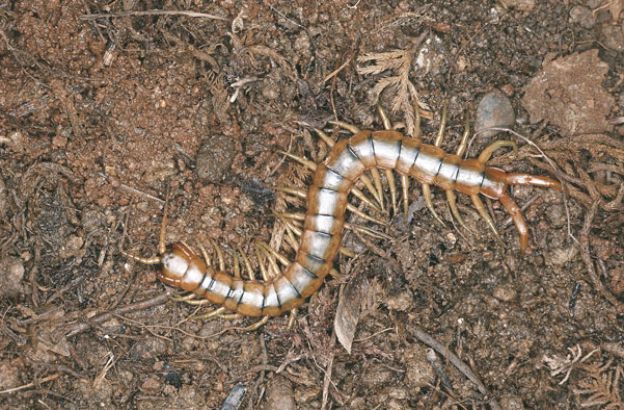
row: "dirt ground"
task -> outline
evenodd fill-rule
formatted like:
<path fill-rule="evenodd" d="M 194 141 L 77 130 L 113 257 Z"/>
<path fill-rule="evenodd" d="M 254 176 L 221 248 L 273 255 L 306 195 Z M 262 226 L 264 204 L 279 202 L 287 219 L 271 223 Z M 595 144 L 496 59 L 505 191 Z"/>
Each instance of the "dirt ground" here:
<path fill-rule="evenodd" d="M 619 0 L 381 1 L 178 1 L 16 0 L 0 2 L 0 408 L 387 409 L 529 409 L 624 408 L 624 2 Z M 166 242 L 205 243 L 217 264 L 211 240 L 223 247 L 231 271 L 234 254 L 247 253 L 254 269 L 271 264 L 255 242 L 261 240 L 292 257 L 289 231 L 273 211 L 301 212 L 305 204 L 280 188 L 293 186 L 305 192 L 311 172 L 283 155 L 284 150 L 320 163 L 328 150 L 313 129 L 321 128 L 333 137 L 344 134 L 327 121 L 340 120 L 368 128 L 384 128 L 375 108 L 380 104 L 404 133 L 417 133 L 412 107 L 418 104 L 423 139 L 432 145 L 447 103 L 449 116 L 442 148 L 454 153 L 465 126 L 506 125 L 518 132 L 472 137 L 467 156 L 475 157 L 494 140 L 513 139 L 519 151 L 498 150 L 491 162 L 505 169 L 559 178 L 566 192 L 519 186 L 512 191 L 530 226 L 532 254 L 525 256 L 518 251 L 518 234 L 498 201 L 486 202 L 503 241 L 497 241 L 466 196 L 458 194 L 459 209 L 468 230 L 453 222 L 443 192 L 434 187 L 434 208 L 445 223 L 439 224 L 423 204 L 420 186 L 411 181 L 408 224 L 399 212 L 373 213 L 354 198 L 352 203 L 384 223 L 378 224 L 351 214 L 349 223 L 375 232 L 377 237 L 350 229 L 343 242 L 352 256 L 341 255 L 334 264 L 338 273 L 293 316 L 278 317 L 251 332 L 240 331 L 255 319 L 219 317 L 197 319 L 215 308 L 170 300 L 176 294 L 157 280 L 157 267 L 141 264 L 122 254 L 155 255 L 165 200 L 170 208 Z M 476 113 L 485 95 L 498 97 L 494 112 L 509 107 L 503 122 Z M 388 176 L 383 175 L 385 204 L 390 201 Z M 345 317 L 357 324 L 352 335 L 344 326 Z"/>

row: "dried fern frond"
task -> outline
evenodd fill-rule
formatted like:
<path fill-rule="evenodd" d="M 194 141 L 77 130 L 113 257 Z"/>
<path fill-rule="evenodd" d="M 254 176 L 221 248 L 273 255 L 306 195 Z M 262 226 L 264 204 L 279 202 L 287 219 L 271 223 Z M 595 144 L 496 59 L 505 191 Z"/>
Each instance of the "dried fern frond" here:
<path fill-rule="evenodd" d="M 620 392 L 622 378 L 624 371 L 620 366 L 610 369 L 613 361 L 611 359 L 604 365 L 595 364 L 583 366 L 583 370 L 587 373 L 587 378 L 578 382 L 579 389 L 572 389 L 579 399 L 580 407 L 585 408 L 599 406 L 603 409 L 624 409 L 624 403 L 621 399 Z"/>
<path fill-rule="evenodd" d="M 408 134 L 412 135 L 417 128 L 416 119 L 414 113 L 414 107 L 425 110 L 429 108 L 419 99 L 419 95 L 416 88 L 409 78 L 409 74 L 412 61 L 414 57 L 414 49 L 407 50 L 395 50 L 378 53 L 367 53 L 357 58 L 358 63 L 366 65 L 357 65 L 357 73 L 364 75 L 380 75 L 384 76 L 378 80 L 372 91 L 375 98 L 373 104 L 377 103 L 382 92 L 387 89 L 394 94 L 391 108 L 393 112 L 403 114 L 407 129 Z M 391 75 L 385 74 L 390 71 Z"/>
<path fill-rule="evenodd" d="M 577 345 L 567 350 L 571 353 L 564 358 L 560 356 L 554 355 L 551 357 L 544 354 L 543 361 L 549 367 L 551 376 L 554 377 L 560 374 L 565 374 L 564 378 L 557 384 L 561 385 L 564 384 L 569 378 L 572 371 L 580 364 L 586 361 L 595 353 L 599 351 L 598 348 L 583 356 L 581 346 Z"/>

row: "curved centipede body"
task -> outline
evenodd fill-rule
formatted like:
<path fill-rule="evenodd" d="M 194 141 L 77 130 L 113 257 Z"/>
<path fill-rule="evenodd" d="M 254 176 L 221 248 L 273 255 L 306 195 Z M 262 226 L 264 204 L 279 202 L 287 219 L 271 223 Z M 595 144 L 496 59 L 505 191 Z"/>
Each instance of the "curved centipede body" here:
<path fill-rule="evenodd" d="M 264 282 L 240 279 L 229 273 L 210 266 L 186 244 L 178 242 L 165 249 L 164 235 L 161 231 L 160 256 L 143 261 L 162 264 L 159 279 L 166 284 L 183 289 L 209 301 L 245 316 L 278 316 L 298 306 L 317 291 L 332 268 L 334 260 L 340 249 L 345 223 L 345 213 L 348 203 L 348 197 L 358 179 L 369 169 L 393 170 L 406 177 L 413 177 L 422 184 L 435 185 L 447 191 L 456 191 L 474 198 L 480 195 L 499 201 L 512 218 L 520 236 L 520 249 L 525 253 L 528 249 L 528 229 L 520 209 L 508 193 L 508 186 L 521 184 L 560 189 L 560 183 L 547 177 L 524 174 L 507 173 L 500 169 L 487 166 L 481 159 L 463 159 L 457 155 L 448 154 L 438 147 L 426 144 L 417 138 L 408 137 L 396 131 L 360 131 L 348 139 L 335 143 L 325 162 L 317 166 L 307 197 L 307 207 L 300 242 L 294 260 L 276 277 Z"/>

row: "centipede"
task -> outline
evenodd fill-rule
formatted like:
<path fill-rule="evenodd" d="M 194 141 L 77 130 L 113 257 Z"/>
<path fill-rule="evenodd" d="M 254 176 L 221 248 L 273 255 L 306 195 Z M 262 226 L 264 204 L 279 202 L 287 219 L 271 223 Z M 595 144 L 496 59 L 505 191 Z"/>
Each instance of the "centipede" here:
<path fill-rule="evenodd" d="M 529 252 L 529 229 L 521 209 L 512 198 L 510 187 L 517 185 L 529 185 L 561 191 L 560 182 L 549 177 L 507 171 L 487 164 L 493 152 L 502 146 L 515 147 L 513 141 L 496 141 L 482 151 L 478 158 L 462 159 L 466 149 L 465 137 L 456 154 L 447 153 L 439 146 L 440 139 L 433 145 L 425 143 L 421 138 L 405 135 L 396 130 L 388 129 L 387 120 L 383 117 L 386 130 L 361 130 L 347 124 L 336 122 L 353 133 L 350 137 L 335 142 L 319 131 L 331 148 L 325 160 L 319 164 L 288 154 L 303 163 L 313 171 L 313 178 L 305 196 L 306 208 L 300 219 L 302 223 L 294 259 L 286 262 L 278 275 L 266 280 L 244 279 L 225 268 L 224 264 L 212 264 L 204 251 L 200 255 L 184 242 L 177 242 L 167 246 L 165 240 L 166 211 L 161 227 L 158 255 L 148 258 L 126 255 L 142 263 L 161 266 L 157 276 L 164 284 L 186 291 L 191 295 L 243 316 L 264 318 L 282 315 L 298 307 L 318 291 L 333 268 L 334 262 L 340 250 L 345 227 L 350 194 L 357 194 L 362 199 L 362 192 L 355 184 L 361 180 L 373 185 L 365 173 L 369 172 L 379 180 L 379 172 L 386 172 L 389 179 L 395 171 L 400 177 L 404 194 L 410 178 L 421 184 L 427 204 L 435 217 L 439 218 L 431 206 L 431 187 L 435 186 L 445 192 L 453 215 L 463 224 L 456 205 L 456 192 L 469 196 L 480 215 L 497 234 L 496 229 L 482 202 L 482 197 L 499 202 L 512 219 L 519 236 L 519 248 L 522 253 Z"/>

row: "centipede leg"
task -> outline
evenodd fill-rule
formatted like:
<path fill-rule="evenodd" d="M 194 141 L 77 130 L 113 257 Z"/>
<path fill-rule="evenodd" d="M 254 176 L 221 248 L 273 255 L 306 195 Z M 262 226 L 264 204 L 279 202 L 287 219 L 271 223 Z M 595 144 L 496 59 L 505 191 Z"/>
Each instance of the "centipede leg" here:
<path fill-rule="evenodd" d="M 503 206 L 510 215 L 514 223 L 519 234 L 519 246 L 521 251 L 525 254 L 529 253 L 529 232 L 527 224 L 525 219 L 520 208 L 510 196 L 506 195 L 502 195 L 499 200 Z"/>
<path fill-rule="evenodd" d="M 440 123 L 440 127 L 438 131 L 438 134 L 435 140 L 434 144 L 437 148 L 441 146 L 444 135 L 447 120 L 448 114 L 448 100 L 444 100 L 442 111 Z"/>
<path fill-rule="evenodd" d="M 374 182 L 375 190 L 378 193 L 377 198 L 378 202 L 382 211 L 386 210 L 385 209 L 383 195 L 383 187 L 381 177 L 377 168 L 373 168 L 369 170 L 373 181 Z"/>
<path fill-rule="evenodd" d="M 453 190 L 447 190 L 446 193 L 447 200 L 450 209 L 453 216 L 463 228 L 470 232 L 472 231 L 467 227 L 462 218 L 457 207 L 456 195 Z M 456 155 L 460 157 L 463 155 L 467 147 L 467 144 L 470 131 L 469 117 L 467 114 L 465 118 L 464 132 L 460 143 L 457 150 Z"/>
<path fill-rule="evenodd" d="M 402 193 L 402 199 L 404 215 L 407 219 L 407 217 L 409 210 L 409 199 L 408 195 L 409 189 L 409 180 L 407 176 L 405 175 L 401 175 L 400 179 L 401 183 Z"/>
<path fill-rule="evenodd" d="M 295 307 L 290 313 L 288 322 L 287 327 L 288 330 L 293 329 L 297 314 L 297 310 Z"/>
<path fill-rule="evenodd" d="M 500 140 L 494 142 L 486 147 L 481 153 L 477 159 L 482 163 L 486 163 L 491 157 L 495 151 L 501 148 L 506 147 L 512 148 L 515 155 L 518 149 L 517 145 L 514 141 L 508 140 Z"/>
<path fill-rule="evenodd" d="M 467 148 L 471 128 L 470 127 L 470 117 L 467 112 L 466 112 L 464 120 L 464 134 L 463 132 L 462 138 L 457 150 L 456 155 L 460 157 L 464 155 Z"/>
<path fill-rule="evenodd" d="M 351 133 L 356 134 L 360 132 L 360 130 L 357 126 L 341 121 L 329 121 L 330 124 L 336 125 L 351 132 Z"/>
<path fill-rule="evenodd" d="M 487 224 L 495 236 L 495 237 L 499 243 L 504 244 L 495 226 L 494 222 L 490 216 L 487 212 L 483 203 L 477 194 L 470 196 L 474 205 L 481 217 Z"/>
<path fill-rule="evenodd" d="M 461 226 L 468 231 L 472 231 L 465 224 L 458 210 L 456 200 L 456 196 L 453 190 L 447 190 L 446 193 L 447 200 L 451 213 Z"/>
<path fill-rule="evenodd" d="M 245 327 L 240 331 L 245 332 L 252 332 L 257 330 L 263 326 L 268 322 L 270 318 L 269 316 L 264 317 L 258 321 L 248 326 Z"/>
<path fill-rule="evenodd" d="M 431 213 L 438 222 L 444 226 L 446 226 L 446 225 L 438 215 L 433 207 L 431 191 L 431 188 L 429 184 L 422 184 L 422 191 L 425 202 L 427 207 Z"/>
<path fill-rule="evenodd" d="M 225 307 L 219 307 L 207 313 L 199 315 L 195 315 L 191 316 L 191 319 L 196 320 L 205 320 L 217 317 L 221 317 L 224 318 L 224 313 L 227 311 Z"/>
<path fill-rule="evenodd" d="M 386 179 L 387 179 L 390 191 L 391 200 L 392 208 L 394 215 L 398 215 L 396 184 L 393 171 L 388 169 L 389 170 L 385 170 Z"/>

